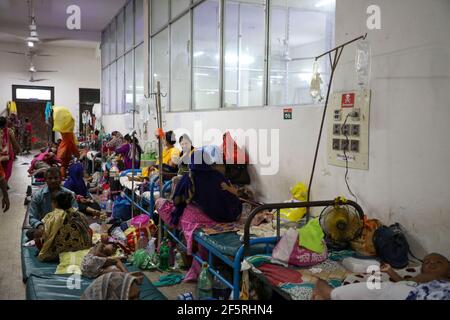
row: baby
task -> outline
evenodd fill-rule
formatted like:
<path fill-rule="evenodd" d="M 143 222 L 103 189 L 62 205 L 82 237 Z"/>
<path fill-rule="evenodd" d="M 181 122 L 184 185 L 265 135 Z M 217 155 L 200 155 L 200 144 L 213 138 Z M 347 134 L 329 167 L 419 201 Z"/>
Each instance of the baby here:
<path fill-rule="evenodd" d="M 387 263 L 381 266 L 380 271 L 387 273 L 392 281 L 381 283 L 379 288 L 370 288 L 366 282 L 346 285 L 337 288 L 333 288 L 325 281 L 315 277 L 315 288 L 313 294 L 313 298 L 317 300 L 384 300 L 405 300 L 409 294 L 415 287 L 410 285 L 415 282 L 416 284 L 427 283 L 435 280 L 450 281 L 450 263 L 447 258 L 437 253 L 432 253 L 425 256 L 423 261 L 420 274 L 414 277 L 405 279 L 398 275 Z"/>
<path fill-rule="evenodd" d="M 83 259 L 81 266 L 82 275 L 89 278 L 95 278 L 103 274 L 110 272 L 128 272 L 124 265 L 118 257 L 112 257 L 115 253 L 117 248 L 112 244 L 97 243 L 99 244 L 95 245 Z"/>

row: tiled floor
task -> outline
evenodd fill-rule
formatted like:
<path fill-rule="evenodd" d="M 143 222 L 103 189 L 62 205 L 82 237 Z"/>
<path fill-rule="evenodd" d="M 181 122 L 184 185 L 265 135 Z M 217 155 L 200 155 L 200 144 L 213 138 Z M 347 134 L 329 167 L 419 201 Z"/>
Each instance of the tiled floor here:
<path fill-rule="evenodd" d="M 25 286 L 22 281 L 21 267 L 20 248 L 21 227 L 23 223 L 25 212 L 25 206 L 23 205 L 26 189 L 30 182 L 27 172 L 29 165 L 22 165 L 23 162 L 30 163 L 32 156 L 22 157 L 20 155 L 14 164 L 13 174 L 9 182 L 9 194 L 11 205 L 10 209 L 7 213 L 0 212 L 0 300 L 11 299 L 19 300 L 25 298 Z"/>

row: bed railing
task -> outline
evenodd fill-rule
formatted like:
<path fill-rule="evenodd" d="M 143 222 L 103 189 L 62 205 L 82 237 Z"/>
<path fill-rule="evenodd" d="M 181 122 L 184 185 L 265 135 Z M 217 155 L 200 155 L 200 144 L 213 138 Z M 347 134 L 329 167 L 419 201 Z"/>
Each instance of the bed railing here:
<path fill-rule="evenodd" d="M 276 222 L 277 230 L 277 239 L 280 240 L 280 209 L 300 208 L 323 207 L 338 205 L 346 205 L 354 207 L 362 219 L 364 213 L 362 209 L 357 203 L 350 200 L 346 200 L 339 197 L 334 200 L 318 201 L 298 202 L 280 203 L 264 204 L 255 208 L 249 215 L 246 221 L 244 228 L 244 257 L 248 255 L 250 251 L 250 229 L 252 221 L 258 213 L 267 210 L 277 210 L 277 224 Z M 310 219 L 310 215 L 307 212 L 306 217 L 306 223 Z"/>

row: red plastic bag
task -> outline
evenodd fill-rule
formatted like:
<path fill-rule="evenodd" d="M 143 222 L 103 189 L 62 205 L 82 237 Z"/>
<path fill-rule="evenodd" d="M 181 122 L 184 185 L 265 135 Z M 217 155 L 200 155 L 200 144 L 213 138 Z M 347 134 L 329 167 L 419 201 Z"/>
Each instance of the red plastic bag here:
<path fill-rule="evenodd" d="M 247 153 L 239 147 L 235 141 L 231 136 L 231 134 L 227 131 L 223 136 L 223 142 L 222 146 L 223 154 L 223 159 L 225 164 L 249 164 L 249 158 Z"/>
<path fill-rule="evenodd" d="M 155 224 L 154 224 L 152 220 L 150 220 L 150 222 L 145 226 L 143 226 L 139 228 L 134 227 L 130 227 L 124 232 L 127 238 L 127 245 L 129 249 L 133 252 L 137 250 L 138 243 L 141 235 L 141 231 L 143 233 L 147 239 L 151 239 L 156 233 L 157 232 L 157 228 Z"/>

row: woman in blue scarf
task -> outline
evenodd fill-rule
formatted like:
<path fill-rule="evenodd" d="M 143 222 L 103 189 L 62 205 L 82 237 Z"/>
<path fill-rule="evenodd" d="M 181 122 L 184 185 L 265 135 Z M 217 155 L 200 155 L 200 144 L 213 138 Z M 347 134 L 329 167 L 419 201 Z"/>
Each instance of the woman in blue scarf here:
<path fill-rule="evenodd" d="M 72 191 L 77 195 L 80 195 L 86 198 L 88 194 L 88 190 L 86 184 L 84 180 L 84 170 L 83 166 L 80 162 L 76 162 L 69 167 L 69 176 L 64 185 L 64 187 Z"/>
<path fill-rule="evenodd" d="M 88 215 L 96 216 L 100 216 L 101 213 L 99 204 L 94 201 L 88 191 L 87 185 L 84 180 L 84 168 L 81 162 L 74 162 L 69 168 L 69 176 L 65 183 L 64 182 L 64 187 L 72 191 L 76 194 L 76 199 L 79 207 L 79 211 Z"/>
<path fill-rule="evenodd" d="M 175 208 L 172 214 L 172 224 L 177 225 L 182 214 L 187 204 L 191 203 L 196 205 L 211 219 L 218 222 L 232 222 L 237 220 L 242 211 L 242 203 L 233 191 L 224 175 L 218 171 L 213 166 L 213 162 L 208 154 L 200 149 L 191 154 L 191 162 L 189 165 L 190 172 L 183 175 L 175 190 L 173 197 Z"/>

